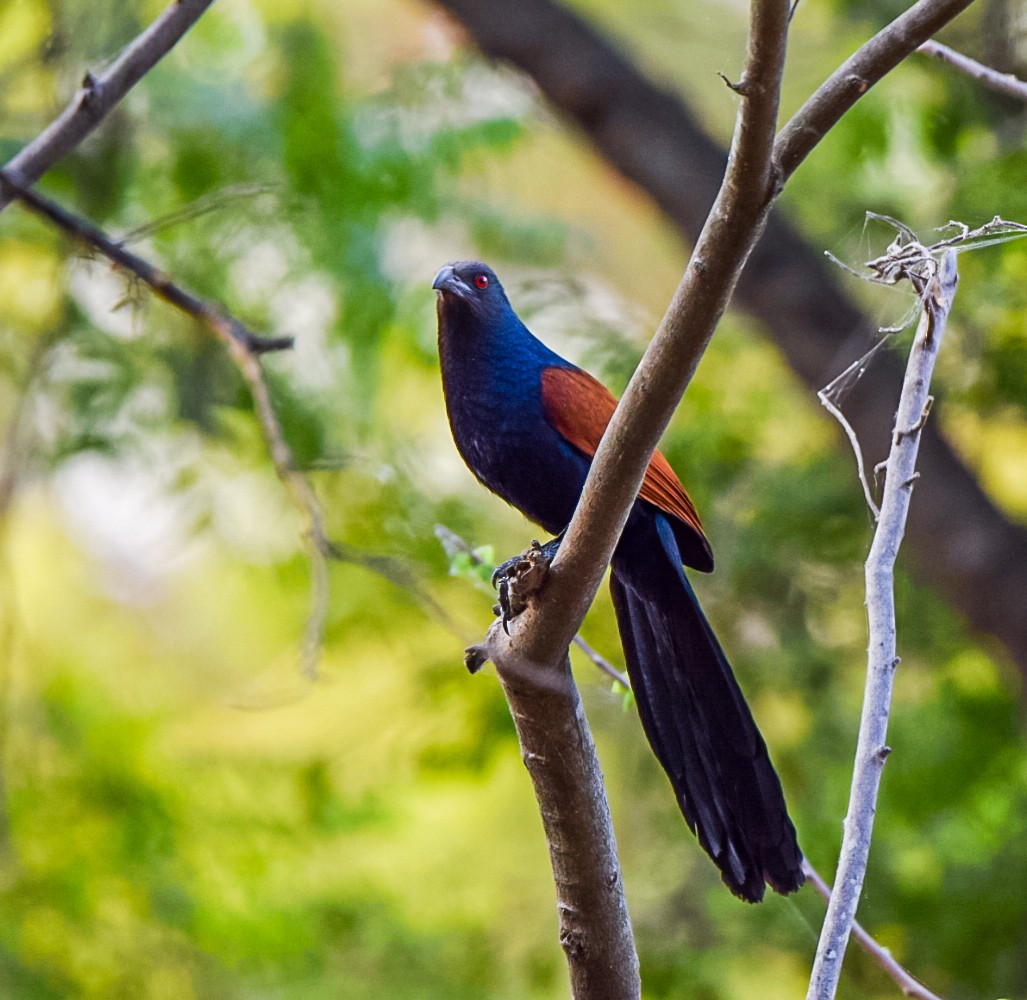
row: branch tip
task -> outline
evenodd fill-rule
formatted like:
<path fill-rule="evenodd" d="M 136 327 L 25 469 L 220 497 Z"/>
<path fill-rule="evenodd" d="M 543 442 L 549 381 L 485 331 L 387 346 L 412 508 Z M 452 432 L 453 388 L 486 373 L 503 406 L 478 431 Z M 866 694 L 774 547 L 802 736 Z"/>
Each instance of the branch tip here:
<path fill-rule="evenodd" d="M 464 664 L 467 669 L 472 675 L 477 673 L 491 659 L 485 645 L 480 644 L 476 644 L 468 647 L 464 651 Z"/>
<path fill-rule="evenodd" d="M 718 76 L 726 86 L 730 90 L 736 94 L 743 97 L 748 95 L 749 89 L 747 81 L 744 75 L 740 81 L 736 82 L 732 81 L 724 72 L 717 71 Z"/>

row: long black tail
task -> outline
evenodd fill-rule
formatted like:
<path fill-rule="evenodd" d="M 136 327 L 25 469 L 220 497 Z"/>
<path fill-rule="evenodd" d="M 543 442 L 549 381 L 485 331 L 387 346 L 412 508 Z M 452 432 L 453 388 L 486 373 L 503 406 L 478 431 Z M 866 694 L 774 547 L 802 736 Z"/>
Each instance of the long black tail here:
<path fill-rule="evenodd" d="M 725 884 L 740 898 L 753 902 L 762 900 L 766 881 L 779 893 L 793 892 L 803 884 L 802 857 L 779 782 L 764 742 L 725 657 L 682 570 L 674 536 L 650 521 L 626 532 L 614 558 L 611 587 L 631 683 L 645 732 L 675 791 L 685 819 L 720 870 Z"/>

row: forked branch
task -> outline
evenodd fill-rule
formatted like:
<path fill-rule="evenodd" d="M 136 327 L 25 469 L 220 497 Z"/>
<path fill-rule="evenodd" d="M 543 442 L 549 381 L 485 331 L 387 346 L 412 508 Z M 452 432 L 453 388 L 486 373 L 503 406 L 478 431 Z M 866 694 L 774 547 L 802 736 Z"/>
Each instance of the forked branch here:
<path fill-rule="evenodd" d="M 256 414 L 277 474 L 287 489 L 294 504 L 306 521 L 306 537 L 311 563 L 311 610 L 308 616 L 302 659 L 303 674 L 313 680 L 316 676 L 326 618 L 329 590 L 328 559 L 337 557 L 336 549 L 326 536 L 322 509 L 310 483 L 298 470 L 271 399 L 270 392 L 259 358 L 260 354 L 291 348 L 292 337 L 262 337 L 255 334 L 225 309 L 196 295 L 180 286 L 161 270 L 104 234 L 96 225 L 69 212 L 61 206 L 27 187 L 21 178 L 0 170 L 0 193 L 19 199 L 26 208 L 50 222 L 75 240 L 100 253 L 150 288 L 158 297 L 206 326 L 227 348 L 250 390 Z"/>

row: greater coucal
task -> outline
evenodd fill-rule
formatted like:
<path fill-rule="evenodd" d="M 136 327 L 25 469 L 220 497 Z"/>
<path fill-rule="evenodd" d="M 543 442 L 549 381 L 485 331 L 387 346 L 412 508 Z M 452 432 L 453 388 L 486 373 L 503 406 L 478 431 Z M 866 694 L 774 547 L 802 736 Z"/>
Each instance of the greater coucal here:
<path fill-rule="evenodd" d="M 705 573 L 713 569 L 712 553 L 693 503 L 662 453 L 655 451 L 612 560 L 611 589 L 632 688 L 646 735 L 673 787 L 685 819 L 720 870 L 725 884 L 740 898 L 755 902 L 763 898 L 765 881 L 781 894 L 793 891 L 803 884 L 802 858 L 779 781 L 762 738 L 720 646 L 683 571 L 682 563 Z M 445 265 L 437 274 L 439 347 L 445 400 L 455 444 L 471 471 L 485 486 L 555 536 L 570 522 L 598 443 L 615 409 L 616 400 L 601 383 L 542 344 L 517 317 L 495 273 L 481 262 L 465 261 Z"/>

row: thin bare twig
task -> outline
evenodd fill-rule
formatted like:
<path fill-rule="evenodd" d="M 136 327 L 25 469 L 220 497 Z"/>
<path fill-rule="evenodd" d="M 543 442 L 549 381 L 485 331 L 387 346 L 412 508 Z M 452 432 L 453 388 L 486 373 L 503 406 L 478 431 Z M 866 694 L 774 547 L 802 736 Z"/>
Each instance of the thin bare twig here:
<path fill-rule="evenodd" d="M 822 389 L 816 394 L 821 403 L 839 423 L 847 436 L 856 458 L 858 475 L 864 494 L 865 500 L 873 515 L 875 522 L 879 517 L 880 511 L 873 497 L 872 491 L 866 476 L 862 449 L 855 431 L 840 409 L 829 399 L 827 389 Z"/>
<path fill-rule="evenodd" d="M 874 939 L 862 926 L 858 921 L 854 921 L 852 927 L 852 936 L 863 950 L 897 983 L 904 995 L 919 1000 L 943 1000 L 917 980 L 894 958 L 889 950 Z M 808 881 L 816 891 L 826 902 L 830 903 L 832 892 L 831 888 L 809 862 L 806 858 L 803 863 L 803 869 Z"/>
<path fill-rule="evenodd" d="M 126 245 L 224 208 L 238 201 L 249 200 L 264 194 L 280 192 L 281 184 L 254 183 L 225 186 L 213 192 L 199 197 L 162 217 L 140 226 L 122 235 L 122 244 Z"/>
<path fill-rule="evenodd" d="M 1002 73 L 937 41 L 930 40 L 925 42 L 918 48 L 918 52 L 935 58 L 955 68 L 995 91 L 1027 102 L 1027 83 L 1012 74 Z"/>
<path fill-rule="evenodd" d="M 325 533 L 323 510 L 312 487 L 303 474 L 299 472 L 270 397 L 270 393 L 258 355 L 245 343 L 228 332 L 230 328 L 212 323 L 211 328 L 227 347 L 249 387 L 258 418 L 276 473 L 287 489 L 295 505 L 307 521 L 305 534 L 311 567 L 311 609 L 308 615 L 301 664 L 303 675 L 312 680 L 317 678 L 330 592 L 328 566 L 331 544 Z"/>
<path fill-rule="evenodd" d="M 4 169 L 27 185 L 33 184 L 58 161 L 76 148 L 143 76 L 164 57 L 212 4 L 214 0 L 175 0 L 148 28 L 129 44 L 99 77 L 87 72 L 81 88 L 61 115 L 7 163 Z M 9 204 L 13 194 L 0 190 L 0 211 Z"/>
<path fill-rule="evenodd" d="M 174 282 L 167 274 L 104 234 L 95 224 L 68 211 L 52 200 L 31 189 L 20 175 L 5 169 L 0 172 L 0 193 L 18 198 L 28 209 L 49 221 L 76 240 L 96 250 L 146 284 L 159 298 L 210 327 L 223 339 L 231 339 L 240 343 L 248 352 L 256 354 L 289 349 L 293 346 L 293 338 L 288 336 L 269 338 L 256 335 L 221 307 L 190 292 Z"/>
<path fill-rule="evenodd" d="M 226 310 L 184 289 L 147 261 L 127 251 L 92 223 L 69 212 L 51 200 L 26 187 L 22 179 L 3 170 L 0 174 L 0 188 L 76 240 L 99 252 L 146 284 L 158 297 L 203 324 L 215 334 L 227 348 L 250 390 L 259 423 L 277 475 L 286 487 L 293 502 L 307 522 L 305 534 L 311 565 L 311 609 L 308 616 L 302 655 L 302 672 L 310 679 L 316 678 L 327 612 L 329 592 L 328 560 L 333 546 L 326 536 L 322 509 L 310 483 L 296 468 L 293 456 L 274 408 L 259 357 L 263 353 L 291 348 L 292 337 L 265 338 L 254 334 Z"/>
<path fill-rule="evenodd" d="M 618 670 L 577 633 L 573 640 L 573 644 L 579 647 L 598 669 L 599 669 L 610 677 L 626 691 L 631 691 L 630 682 L 626 674 Z"/>
<path fill-rule="evenodd" d="M 894 674 L 897 666 L 894 590 L 894 567 L 911 499 L 920 434 L 929 406 L 930 381 L 958 281 L 955 250 L 946 248 L 936 268 L 925 278 L 918 270 L 915 258 L 905 274 L 922 296 L 923 310 L 910 355 L 887 465 L 880 515 L 866 566 L 867 609 L 870 635 L 866 686 L 849 804 L 835 886 L 821 934 L 806 1000 L 834 1000 L 844 955 L 863 885 L 882 771 L 890 751 L 886 739 Z M 904 255 L 904 246 L 896 247 L 896 256 Z"/>

